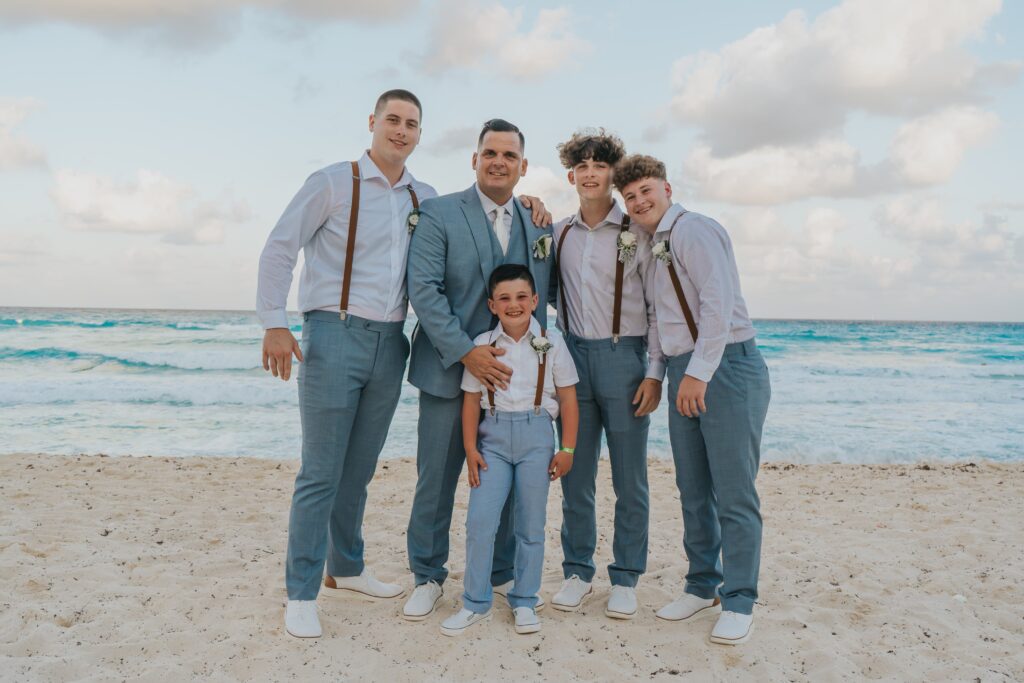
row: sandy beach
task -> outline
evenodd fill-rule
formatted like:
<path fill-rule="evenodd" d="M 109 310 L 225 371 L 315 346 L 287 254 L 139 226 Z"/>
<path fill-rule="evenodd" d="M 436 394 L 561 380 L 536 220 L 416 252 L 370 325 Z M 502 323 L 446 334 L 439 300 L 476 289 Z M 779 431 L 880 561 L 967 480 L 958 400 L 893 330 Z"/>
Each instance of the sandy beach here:
<path fill-rule="evenodd" d="M 596 595 L 578 615 L 542 610 L 543 630 L 538 636 L 516 636 L 507 606 L 499 605 L 493 619 L 462 639 L 442 637 L 437 624 L 458 605 L 463 560 L 466 487 L 461 487 L 453 527 L 452 573 L 439 612 L 423 623 L 400 619 L 401 600 L 377 601 L 320 595 L 324 638 L 299 641 L 283 633 L 283 567 L 289 498 L 297 462 L 249 459 L 18 455 L 0 456 L 0 679 L 24 681 L 119 680 L 626 680 L 909 680 L 1012 681 L 1024 678 L 1024 464 L 814 465 L 766 464 L 759 479 L 766 533 L 754 638 L 738 649 L 712 645 L 706 639 L 714 620 L 678 625 L 657 620 L 653 612 L 679 592 L 683 574 L 681 516 L 670 462 L 651 460 L 652 522 L 648 571 L 637 588 L 642 613 L 631 622 L 612 621 L 603 615 L 610 548 L 611 484 L 604 466 L 599 487 L 600 535 Z M 405 557 L 405 529 L 415 477 L 414 463 L 407 459 L 383 461 L 371 489 L 365 528 L 368 563 L 379 577 L 411 584 Z M 544 590 L 548 597 L 560 584 L 560 490 L 551 488 Z"/>

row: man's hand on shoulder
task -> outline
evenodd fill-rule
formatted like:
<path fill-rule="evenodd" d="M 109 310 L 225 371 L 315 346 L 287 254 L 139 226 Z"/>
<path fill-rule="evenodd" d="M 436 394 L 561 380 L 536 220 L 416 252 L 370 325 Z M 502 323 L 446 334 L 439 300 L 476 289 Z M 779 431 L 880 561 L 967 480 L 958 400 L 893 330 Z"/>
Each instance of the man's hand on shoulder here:
<path fill-rule="evenodd" d="M 499 389 L 506 390 L 513 370 L 497 360 L 496 357 L 506 354 L 504 350 L 495 348 L 489 345 L 478 345 L 462 357 L 461 361 L 474 377 L 482 383 L 487 390 L 494 391 Z"/>
<path fill-rule="evenodd" d="M 274 376 L 286 381 L 290 378 L 293 353 L 299 362 L 304 361 L 303 356 L 298 342 L 287 328 L 270 328 L 265 331 L 262 353 L 264 369 L 270 371 Z"/>
<path fill-rule="evenodd" d="M 521 195 L 519 199 L 524 208 L 531 210 L 531 219 L 535 225 L 542 227 L 546 227 L 552 224 L 552 215 L 546 208 L 543 202 L 537 197 L 526 195 Z"/>

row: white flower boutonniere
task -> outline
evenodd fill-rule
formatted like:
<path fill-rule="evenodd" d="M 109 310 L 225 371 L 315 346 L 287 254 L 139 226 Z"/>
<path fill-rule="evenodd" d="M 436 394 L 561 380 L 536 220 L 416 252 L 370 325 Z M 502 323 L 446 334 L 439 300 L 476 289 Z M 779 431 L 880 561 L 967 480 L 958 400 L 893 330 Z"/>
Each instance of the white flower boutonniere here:
<path fill-rule="evenodd" d="M 619 233 L 617 241 L 618 253 L 618 261 L 624 264 L 628 263 L 635 255 L 637 248 L 637 239 L 635 234 L 627 230 Z"/>
<path fill-rule="evenodd" d="M 658 259 L 667 264 L 671 264 L 671 253 L 669 247 L 668 240 L 663 240 L 654 244 L 652 248 L 652 254 Z"/>
<path fill-rule="evenodd" d="M 530 343 L 532 348 L 537 352 L 540 362 L 544 363 L 545 354 L 549 352 L 553 345 L 546 337 L 540 336 L 534 336 Z"/>
<path fill-rule="evenodd" d="M 412 234 L 418 224 L 419 220 L 420 212 L 418 208 L 414 208 L 410 213 L 407 219 L 407 223 L 408 233 Z"/>
<path fill-rule="evenodd" d="M 533 244 L 533 254 L 536 259 L 546 260 L 550 255 L 553 240 L 552 235 L 546 234 L 537 239 Z"/>

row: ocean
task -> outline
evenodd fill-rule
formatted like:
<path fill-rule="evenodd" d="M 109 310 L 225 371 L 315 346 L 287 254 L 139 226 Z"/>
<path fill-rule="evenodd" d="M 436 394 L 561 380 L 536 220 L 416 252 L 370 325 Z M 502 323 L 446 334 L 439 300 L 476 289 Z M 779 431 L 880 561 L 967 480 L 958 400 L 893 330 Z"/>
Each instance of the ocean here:
<path fill-rule="evenodd" d="M 295 381 L 283 383 L 261 367 L 261 328 L 252 312 L 0 308 L 0 453 L 27 452 L 124 455 L 235 456 L 292 459 L 299 456 L 300 434 Z M 806 463 L 881 463 L 963 459 L 1024 460 L 1024 323 L 976 323 L 755 320 L 759 343 L 771 372 L 773 395 L 763 438 L 762 459 Z M 382 458 L 414 456 L 416 445 L 417 391 L 406 383 Z M 649 451 L 653 457 L 671 458 L 667 428 L 668 401 L 663 400 L 652 421 Z M 302 332 L 298 316 L 293 316 L 296 337 Z"/>

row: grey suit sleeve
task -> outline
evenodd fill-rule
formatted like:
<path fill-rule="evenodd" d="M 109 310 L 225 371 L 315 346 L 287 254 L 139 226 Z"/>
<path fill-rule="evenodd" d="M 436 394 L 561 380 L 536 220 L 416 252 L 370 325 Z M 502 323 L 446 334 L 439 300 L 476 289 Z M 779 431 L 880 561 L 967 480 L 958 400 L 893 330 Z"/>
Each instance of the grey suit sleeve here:
<path fill-rule="evenodd" d="M 447 295 L 445 280 L 448 240 L 437 205 L 433 202 L 425 202 L 410 244 L 407 273 L 407 284 L 409 300 L 418 318 L 420 326 L 439 353 L 445 370 L 450 368 L 475 347 L 473 341 L 463 329 L 459 320 L 454 314 Z"/>

